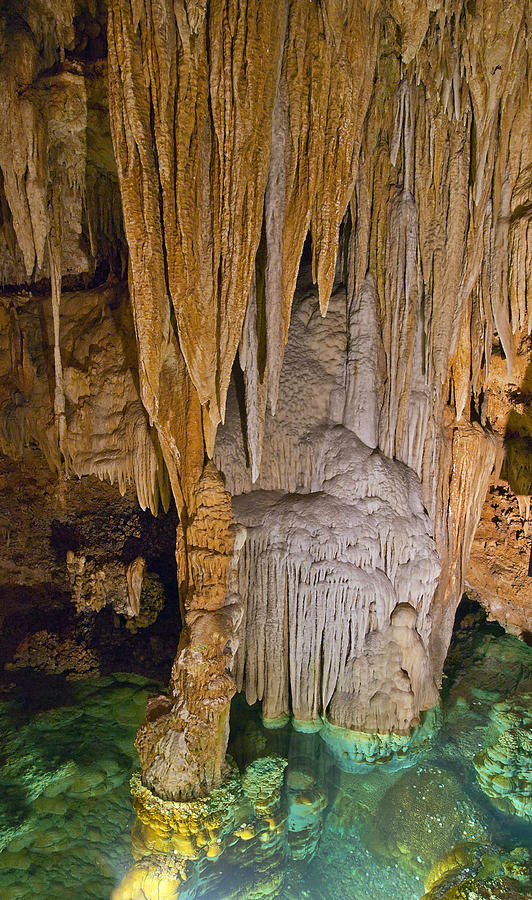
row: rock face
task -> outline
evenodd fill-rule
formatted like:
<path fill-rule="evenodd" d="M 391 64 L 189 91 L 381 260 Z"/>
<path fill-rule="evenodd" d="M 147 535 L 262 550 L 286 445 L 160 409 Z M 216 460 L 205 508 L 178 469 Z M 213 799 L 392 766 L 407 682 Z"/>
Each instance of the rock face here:
<path fill-rule="evenodd" d="M 529 521 L 530 517 L 530 451 L 532 444 L 531 371 L 529 361 L 530 343 L 526 328 L 516 336 L 517 351 L 512 376 L 508 377 L 505 360 L 499 349 L 494 350 L 486 394 L 490 420 L 496 430 L 505 435 L 505 451 L 500 481 L 495 478 L 485 502 L 472 549 L 470 564 L 466 579 L 467 590 L 485 607 L 489 617 L 498 621 L 510 632 L 529 639 L 532 612 L 532 581 L 528 574 L 530 555 Z"/>
<path fill-rule="evenodd" d="M 169 498 L 168 478 L 156 435 L 141 404 L 136 383 L 137 356 L 127 291 L 123 283 L 110 283 L 95 290 L 73 292 L 62 296 L 60 352 L 63 360 L 63 379 L 66 429 L 60 454 L 54 422 L 54 409 L 50 389 L 50 345 L 54 343 L 51 301 L 36 302 L 26 293 L 4 295 L 0 303 L 1 350 L 0 357 L 1 387 L 0 391 L 1 427 L 0 448 L 7 455 L 20 457 L 27 443 L 35 442 L 54 469 L 81 476 L 92 474 L 117 484 L 122 494 L 130 483 L 135 487 L 141 508 L 157 512 L 160 495 L 167 509 Z"/>
<path fill-rule="evenodd" d="M 519 496 L 527 497 L 529 435 L 525 391 L 508 401 L 525 420 L 498 415 L 490 369 L 494 345 L 510 376 L 528 329 L 532 257 L 529 253 L 532 157 L 529 129 L 531 4 L 516 0 L 405 2 L 287 0 L 274 8 L 262 2 L 163 0 L 156 5 L 126 0 L 82 6 L 16 1 L 0 13 L 0 271 L 9 289 L 2 300 L 0 354 L 2 423 L 0 449 L 16 456 L 33 440 L 58 472 L 134 483 L 142 507 L 175 500 L 180 520 L 177 550 L 183 629 L 168 701 L 156 704 L 139 739 L 146 781 L 162 795 L 181 799 L 214 785 L 222 776 L 240 601 L 253 602 L 249 591 L 237 600 L 237 552 L 232 508 L 211 459 L 223 470 L 231 495 L 273 491 L 300 496 L 296 507 L 313 519 L 308 540 L 285 535 L 296 555 L 328 527 L 325 557 L 312 553 L 323 583 L 323 560 L 331 564 L 329 598 L 317 616 L 316 598 L 309 600 L 309 631 L 304 648 L 334 632 L 333 674 L 302 680 L 301 715 L 312 717 L 336 696 L 334 717 L 361 726 L 407 729 L 430 699 L 439 680 L 482 506 L 507 431 L 504 473 Z M 313 304 L 292 301 L 307 233 L 311 234 Z M 265 546 L 290 523 L 281 520 L 294 495 L 269 518 Z M 342 453 L 315 469 L 321 446 L 336 439 L 342 428 Z M 345 584 L 353 636 L 339 630 L 341 584 Z M 141 562 L 126 576 L 130 609 L 137 607 Z M 375 469 L 363 475 L 353 470 L 368 452 Z M 285 710 L 284 687 L 274 687 L 273 708 Z M 310 340 L 287 342 L 290 322 Z M 193 737 L 207 727 L 217 734 L 205 744 Z M 261 518 L 262 498 L 245 501 Z M 329 312 L 326 329 L 318 329 L 318 311 Z M 292 633 L 306 623 L 299 605 Z M 350 696 L 367 707 L 355 716 Z M 413 581 L 408 591 L 396 566 Z"/>
<path fill-rule="evenodd" d="M 130 486 L 121 497 L 117 488 L 92 476 L 79 479 L 60 479 L 51 471 L 38 448 L 25 450 L 24 460 L 14 461 L 0 455 L 0 483 L 3 505 L 0 517 L 0 623 L 1 627 L 0 666 L 12 663 L 46 669 L 90 672 L 99 666 L 102 672 L 129 669 L 167 679 L 179 631 L 176 573 L 173 551 L 175 544 L 175 509 L 156 518 L 140 509 L 135 491 Z M 138 609 L 132 609 L 129 573 L 138 568 L 138 560 L 144 560 L 142 583 L 135 581 Z"/>
<path fill-rule="evenodd" d="M 529 640 L 532 617 L 532 580 L 528 573 L 531 552 L 529 530 L 529 497 L 517 497 L 506 482 L 501 481 L 491 487 L 482 510 L 482 514 L 472 547 L 466 582 L 466 591 L 484 606 L 489 617 L 503 625 L 507 631 Z"/>

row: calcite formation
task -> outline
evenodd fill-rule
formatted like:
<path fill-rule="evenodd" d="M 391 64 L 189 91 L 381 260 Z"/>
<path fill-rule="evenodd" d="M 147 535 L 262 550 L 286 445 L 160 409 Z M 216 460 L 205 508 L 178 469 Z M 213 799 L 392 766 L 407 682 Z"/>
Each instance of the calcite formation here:
<path fill-rule="evenodd" d="M 249 598 L 237 658 L 237 685 L 244 686 L 249 703 L 263 699 L 263 716 L 276 720 L 292 711 L 297 722 L 312 723 L 328 711 L 333 723 L 363 731 L 407 731 L 419 721 L 419 712 L 434 705 L 438 698 L 426 649 L 428 610 L 440 569 L 414 478 L 340 428 L 317 437 L 314 448 L 314 489 L 305 494 L 281 495 L 276 492 L 253 492 L 234 501 L 236 518 L 246 525 L 247 535 L 239 574 L 241 595 Z M 393 500 L 387 490 L 394 483 Z"/>
<path fill-rule="evenodd" d="M 169 497 L 168 477 L 156 435 L 141 404 L 136 383 L 137 356 L 127 290 L 123 283 L 117 282 L 94 290 L 70 292 L 62 295 L 60 352 L 63 360 L 62 376 L 67 426 L 60 453 L 56 435 L 53 400 L 50 391 L 50 347 L 53 343 L 53 323 L 49 303 L 36 302 L 27 292 L 4 295 L 0 304 L 1 346 L 0 360 L 2 379 L 0 402 L 2 422 L 0 445 L 2 453 L 18 458 L 27 444 L 37 443 L 53 469 L 80 476 L 92 474 L 117 484 L 123 494 L 130 483 L 135 486 L 140 506 L 157 512 L 160 497 L 167 508 Z"/>
<path fill-rule="evenodd" d="M 510 696 L 510 699 L 496 703 L 491 714 L 492 724 L 492 740 L 487 747 L 475 756 L 474 763 L 479 784 L 495 805 L 504 812 L 519 816 L 532 822 L 532 692 L 523 691 Z"/>
<path fill-rule="evenodd" d="M 526 325 L 515 337 L 516 353 L 512 374 L 508 377 L 505 359 L 499 346 L 494 346 L 486 395 L 489 403 L 490 419 L 495 429 L 505 434 L 505 453 L 498 482 L 495 477 L 485 502 L 473 545 L 469 568 L 466 578 L 467 588 L 486 609 L 489 616 L 501 623 L 507 630 L 527 639 L 530 629 L 532 595 L 528 573 L 530 554 L 529 528 L 530 508 L 530 455 L 532 431 L 531 404 L 531 372 L 529 362 L 530 341 Z"/>
<path fill-rule="evenodd" d="M 0 666 L 13 663 L 39 668 L 92 673 L 97 666 L 102 671 L 114 671 L 118 668 L 147 673 L 166 680 L 170 671 L 180 626 L 170 606 L 177 603 L 176 570 L 174 558 L 176 516 L 174 509 L 155 518 L 149 511 L 142 511 L 132 484 L 121 497 L 117 487 L 93 477 L 58 479 L 36 446 L 26 449 L 23 461 L 0 456 L 0 484 L 3 506 L 0 516 L 0 619 L 1 625 Z M 132 609 L 127 573 L 138 566 L 139 558 L 146 562 L 141 584 L 136 582 L 139 606 L 136 612 Z"/>
<path fill-rule="evenodd" d="M 138 775 L 132 776 L 131 787 L 137 818 L 133 831 L 133 852 L 136 862 L 113 893 L 113 900 L 138 900 L 163 897 L 176 898 L 183 894 L 195 897 L 213 890 L 220 895 L 233 896 L 232 885 L 225 892 L 220 886 L 221 871 L 211 864 L 222 852 L 253 870 L 252 878 L 245 878 L 245 890 L 254 890 L 256 879 L 272 884 L 283 879 L 279 863 L 282 859 L 285 817 L 281 810 L 281 796 L 286 760 L 279 757 L 265 757 L 250 763 L 241 775 L 234 763 L 230 763 L 225 781 L 203 798 L 180 802 L 162 800 L 143 785 Z M 268 890 L 256 896 L 271 896 Z M 242 859 L 242 847 L 246 855 Z"/>
<path fill-rule="evenodd" d="M 57 636 L 44 631 L 40 631 L 23 640 L 16 650 L 13 662 L 7 664 L 5 669 L 12 670 L 27 667 L 50 674 L 66 674 L 67 678 L 77 678 L 98 675 L 98 661 L 93 652 L 71 639 L 67 638 L 61 641 Z"/>
<path fill-rule="evenodd" d="M 291 768 L 287 778 L 287 803 L 288 807 L 287 828 L 290 855 L 292 859 L 299 860 L 311 859 L 316 851 L 320 840 L 324 811 L 328 803 L 327 793 L 317 783 L 312 773 L 303 769 Z"/>
<path fill-rule="evenodd" d="M 92 474 L 135 485 L 141 505 L 154 510 L 174 497 L 180 519 L 176 553 L 183 629 L 168 698 L 153 703 L 138 740 L 145 783 L 166 798 L 188 799 L 222 781 L 229 702 L 237 680 L 278 713 L 308 720 L 329 710 L 336 721 L 364 730 L 407 731 L 435 696 L 489 480 L 501 470 L 525 509 L 530 495 L 529 434 L 525 390 L 498 405 L 491 362 L 502 361 L 501 385 L 528 356 L 531 197 L 530 60 L 531 6 L 522 0 L 345 2 L 198 0 L 59 2 L 16 0 L 0 13 L 0 232 L 2 301 L 0 449 L 16 456 L 35 441 L 61 478 Z M 264 686 L 251 624 L 236 634 L 242 613 L 257 601 L 244 577 L 259 530 L 278 582 L 262 591 L 258 614 L 264 623 L 270 609 L 285 609 L 286 633 L 270 632 L 282 651 L 282 672 Z M 318 654 L 321 640 L 328 662 L 309 676 L 294 674 L 294 647 Z M 245 548 L 217 467 L 223 472 L 251 530 Z M 314 289 L 293 303 L 302 254 L 310 256 Z M 137 608 L 141 562 L 126 574 L 130 610 Z M 274 543 L 281 537 L 288 551 L 284 570 Z M 279 492 L 266 516 L 263 491 Z M 295 690 L 289 711 L 286 684 Z"/>
<path fill-rule="evenodd" d="M 530 496 L 516 496 L 507 482 L 501 479 L 498 483 L 492 485 L 485 501 L 473 544 L 465 584 L 468 595 L 475 598 L 484 607 L 489 618 L 498 622 L 509 632 L 529 642 L 532 605 L 532 596 L 528 571 L 530 559 L 529 507 Z"/>
<path fill-rule="evenodd" d="M 376 815 L 370 821 L 364 836 L 369 848 L 388 862 L 392 860 L 404 869 L 424 877 L 450 846 L 460 841 L 488 840 L 487 818 L 480 807 L 464 793 L 461 784 L 451 771 L 434 765 L 425 765 L 408 771 L 388 789 L 381 799 Z"/>
<path fill-rule="evenodd" d="M 421 900 L 459 900 L 463 898 L 470 900 L 483 900 L 483 898 L 497 898 L 497 900 L 526 900 L 532 887 L 532 859 L 529 851 L 524 847 L 518 847 L 510 851 L 489 844 L 475 843 L 458 844 L 441 860 L 435 865 L 425 880 L 426 893 Z"/>

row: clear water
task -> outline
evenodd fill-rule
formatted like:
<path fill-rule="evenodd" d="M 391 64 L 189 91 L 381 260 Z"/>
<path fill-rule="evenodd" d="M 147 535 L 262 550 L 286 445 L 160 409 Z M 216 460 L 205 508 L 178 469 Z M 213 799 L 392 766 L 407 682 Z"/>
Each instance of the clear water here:
<path fill-rule="evenodd" d="M 490 739 L 490 712 L 495 702 L 532 687 L 532 649 L 495 629 L 463 629 L 449 657 L 442 699 L 443 722 L 428 752 L 412 766 L 392 773 L 381 766 L 356 775 L 340 772 L 318 735 L 298 734 L 288 727 L 276 732 L 264 730 L 257 710 L 248 708 L 239 697 L 233 702 L 230 752 L 241 769 L 254 758 L 277 754 L 288 760 L 283 803 L 288 812 L 286 839 L 278 859 L 262 867 L 256 840 L 240 846 L 240 857 L 230 850 L 213 860 L 203 859 L 180 897 L 220 900 L 274 896 L 295 900 L 360 900 L 417 900 L 424 895 L 423 880 L 431 866 L 463 839 L 491 839 L 504 846 L 532 846 L 532 824 L 497 809 L 478 787 L 472 759 Z M 108 897 L 132 864 L 131 831 L 134 820 L 128 782 L 137 761 L 133 741 L 148 695 L 161 687 L 138 676 L 123 674 L 87 681 L 73 681 L 20 673 L 5 686 L 0 701 L 1 754 L 0 759 L 0 899 L 5 900 L 85 900 Z M 298 830 L 298 815 L 307 815 L 304 831 Z M 291 858 L 311 853 L 311 859 Z"/>

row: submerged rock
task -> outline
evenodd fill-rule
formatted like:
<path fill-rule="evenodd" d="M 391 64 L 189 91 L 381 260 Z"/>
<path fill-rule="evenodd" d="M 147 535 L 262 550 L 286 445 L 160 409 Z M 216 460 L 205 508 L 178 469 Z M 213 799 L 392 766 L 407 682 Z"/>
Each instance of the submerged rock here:
<path fill-rule="evenodd" d="M 486 840 L 488 835 L 485 817 L 466 794 L 461 783 L 450 771 L 434 765 L 428 765 L 406 771 L 384 794 L 379 804 L 375 818 L 364 835 L 368 849 L 387 861 L 399 864 L 404 870 L 424 877 L 438 859 L 459 841 L 472 840 Z"/>
<path fill-rule="evenodd" d="M 506 700 L 495 705 L 491 717 L 496 736 L 489 746 L 475 756 L 474 761 L 478 781 L 482 789 L 492 801 L 501 811 L 513 814 L 532 821 L 532 692 L 514 694 Z"/>
<path fill-rule="evenodd" d="M 526 900 L 532 896 L 532 852 L 523 848 L 517 848 L 511 851 L 505 851 L 490 844 L 474 843 L 465 843 L 457 846 L 433 867 L 425 882 L 427 892 L 421 900 Z"/>

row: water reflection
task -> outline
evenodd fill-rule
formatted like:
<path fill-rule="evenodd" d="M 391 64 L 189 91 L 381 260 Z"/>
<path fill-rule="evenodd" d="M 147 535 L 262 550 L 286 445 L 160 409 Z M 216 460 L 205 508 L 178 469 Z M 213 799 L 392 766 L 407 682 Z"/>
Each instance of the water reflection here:
<path fill-rule="evenodd" d="M 369 767 L 363 772 L 343 771 L 319 734 L 300 734 L 288 726 L 274 731 L 263 729 L 257 709 L 249 709 L 240 697 L 233 703 L 230 753 L 235 763 L 232 776 L 218 794 L 194 804 L 162 804 L 133 779 L 133 790 L 137 819 L 133 821 L 129 776 L 136 759 L 132 741 L 148 695 L 159 687 L 130 675 L 67 684 L 23 677 L 7 686 L 0 708 L 0 723 L 4 737 L 0 766 L 3 801 L 0 816 L 0 895 L 3 900 L 95 898 L 135 898 L 227 900 L 269 898 L 324 900 L 419 900 L 428 885 L 430 900 L 459 896 L 467 873 L 469 896 L 519 899 L 532 896 L 530 860 L 526 848 L 532 847 L 532 823 L 529 812 L 532 793 L 532 649 L 496 630 L 465 621 L 449 655 L 441 728 L 422 757 L 406 759 L 396 772 L 385 765 Z"/>

